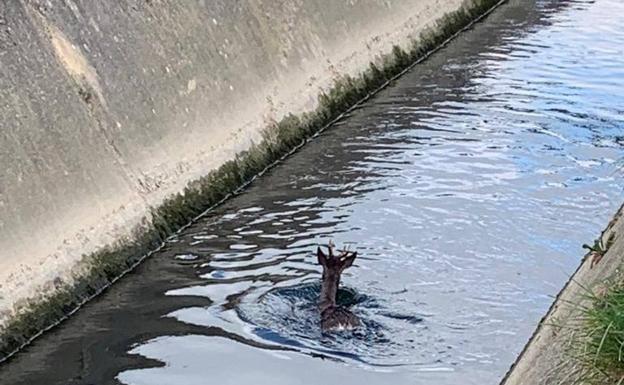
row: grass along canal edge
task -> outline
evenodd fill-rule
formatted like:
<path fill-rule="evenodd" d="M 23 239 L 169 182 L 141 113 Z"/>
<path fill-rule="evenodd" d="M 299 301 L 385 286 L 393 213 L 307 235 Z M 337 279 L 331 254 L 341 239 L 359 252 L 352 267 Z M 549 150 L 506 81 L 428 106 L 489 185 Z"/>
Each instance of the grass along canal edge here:
<path fill-rule="evenodd" d="M 590 305 L 582 310 L 582 326 L 578 332 L 578 342 L 572 346 L 573 350 L 573 356 L 581 362 L 584 367 L 581 378 L 586 384 L 624 384 L 624 282 L 618 281 L 603 293 L 587 293 L 590 297 Z"/>

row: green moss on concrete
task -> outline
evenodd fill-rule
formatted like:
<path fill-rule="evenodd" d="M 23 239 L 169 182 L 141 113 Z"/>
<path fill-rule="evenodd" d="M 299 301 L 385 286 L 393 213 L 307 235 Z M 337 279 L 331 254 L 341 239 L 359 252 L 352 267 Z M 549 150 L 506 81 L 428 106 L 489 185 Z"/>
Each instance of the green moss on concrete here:
<path fill-rule="evenodd" d="M 207 210 L 218 204 L 250 183 L 252 179 L 301 146 L 311 137 L 329 126 L 356 105 L 369 97 L 414 65 L 442 46 L 451 38 L 504 0 L 468 0 L 462 8 L 445 16 L 433 27 L 428 29 L 406 50 L 395 46 L 390 54 L 380 58 L 379 63 L 373 63 L 357 78 L 346 76 L 338 79 L 329 91 L 319 96 L 319 105 L 315 111 L 297 116 L 289 115 L 265 130 L 263 140 L 204 177 L 190 184 L 184 191 L 171 197 L 158 207 L 152 210 L 151 222 L 140 229 L 133 238 L 83 258 L 84 272 L 70 284 L 59 284 L 52 295 L 44 295 L 25 306 L 0 333 L 0 363 L 44 331 L 53 327 L 128 271 L 161 245 L 164 240 L 187 225 Z"/>
<path fill-rule="evenodd" d="M 56 287 L 51 290 L 55 293 L 39 300 L 35 299 L 28 304 L 22 312 L 11 320 L 1 332 L 0 347 L 0 363 L 22 347 L 26 345 L 43 332 L 55 326 L 74 312 L 89 300 L 97 295 L 146 257 L 150 251 L 158 248 L 161 244 L 162 240 L 155 231 L 146 229 L 136 231 L 134 236 L 111 247 L 107 247 L 93 254 L 84 257 L 84 274 L 78 276 L 71 285 L 59 283 Z"/>

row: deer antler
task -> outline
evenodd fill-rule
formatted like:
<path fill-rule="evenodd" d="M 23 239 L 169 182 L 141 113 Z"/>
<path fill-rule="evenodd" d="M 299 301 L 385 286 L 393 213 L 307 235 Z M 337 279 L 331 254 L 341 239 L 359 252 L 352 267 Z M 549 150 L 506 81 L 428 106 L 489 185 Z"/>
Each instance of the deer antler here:
<path fill-rule="evenodd" d="M 334 257 L 333 250 L 335 246 L 335 245 L 331 239 L 330 239 L 328 243 L 328 247 L 329 255 L 332 259 Z"/>
<path fill-rule="evenodd" d="M 349 255 L 355 253 L 350 250 L 351 246 L 351 244 L 346 244 L 342 250 L 338 249 L 339 255 L 334 255 L 335 244 L 331 238 L 328 242 L 328 256 L 331 258 L 336 258 L 340 259 L 348 257 Z"/>
<path fill-rule="evenodd" d="M 338 258 L 341 259 L 345 259 L 349 257 L 351 255 L 355 253 L 350 250 L 351 245 L 350 244 L 346 244 L 344 249 L 340 250 L 340 254 Z"/>

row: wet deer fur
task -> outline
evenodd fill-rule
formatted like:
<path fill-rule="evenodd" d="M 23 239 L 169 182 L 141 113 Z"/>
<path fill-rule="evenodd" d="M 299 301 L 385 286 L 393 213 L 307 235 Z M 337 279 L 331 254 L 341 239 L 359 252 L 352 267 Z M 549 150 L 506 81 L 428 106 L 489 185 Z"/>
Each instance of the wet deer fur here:
<path fill-rule="evenodd" d="M 333 244 L 328 245 L 328 254 L 325 254 L 320 247 L 317 250 L 318 263 L 323 267 L 321 292 L 319 302 L 319 309 L 321 317 L 321 327 L 323 331 L 339 330 L 344 329 L 351 329 L 359 326 L 360 322 L 357 316 L 344 307 L 337 305 L 336 301 L 341 275 L 343 271 L 352 265 L 357 256 L 357 252 L 342 251 L 336 256 L 333 251 Z"/>

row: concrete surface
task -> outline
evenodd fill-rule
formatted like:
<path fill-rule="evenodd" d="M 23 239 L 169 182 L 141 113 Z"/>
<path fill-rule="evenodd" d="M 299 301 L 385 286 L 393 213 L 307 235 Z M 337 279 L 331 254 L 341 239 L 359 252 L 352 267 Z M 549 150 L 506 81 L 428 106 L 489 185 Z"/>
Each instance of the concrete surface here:
<path fill-rule="evenodd" d="M 570 356 L 570 346 L 574 341 L 574 334 L 581 324 L 581 308 L 590 303 L 587 297 L 588 290 L 597 293 L 603 292 L 614 282 L 621 282 L 624 263 L 624 205 L 614 217 L 601 236 L 605 245 L 610 235 L 615 234 L 614 242 L 602 258 L 592 267 L 593 256 L 588 255 L 560 293 L 548 313 L 543 319 L 529 342 L 502 382 L 503 385 L 565 385 L 578 384 L 585 369 Z M 593 245 L 593 241 L 588 240 L 588 244 Z"/>
<path fill-rule="evenodd" d="M 264 127 L 288 114 L 314 110 L 319 93 L 329 88 L 340 75 L 356 75 L 367 69 L 370 62 L 391 51 L 393 45 L 405 46 L 444 14 L 459 9 L 464 0 L 195 0 L 191 1 L 137 0 L 102 2 L 83 0 L 18 0 L 0 2 L 0 164 L 4 170 L 0 175 L 0 327 L 31 299 L 54 293 L 54 289 L 69 283 L 83 271 L 84 256 L 131 236 L 135 230 L 150 223 L 150 210 L 165 199 L 259 140 Z"/>

